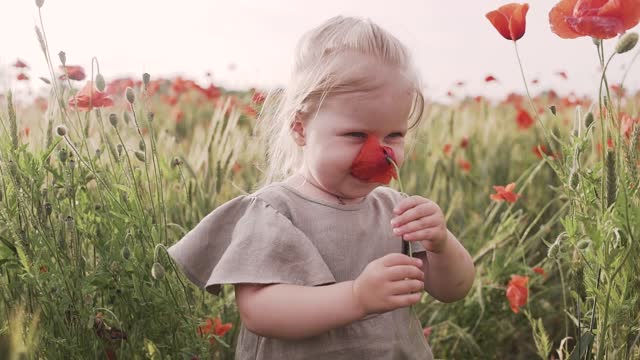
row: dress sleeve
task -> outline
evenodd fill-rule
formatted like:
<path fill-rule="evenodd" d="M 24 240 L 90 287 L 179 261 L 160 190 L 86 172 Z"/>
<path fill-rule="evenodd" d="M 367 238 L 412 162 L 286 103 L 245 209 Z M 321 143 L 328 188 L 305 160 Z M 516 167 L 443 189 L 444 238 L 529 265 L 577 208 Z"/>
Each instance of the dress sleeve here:
<path fill-rule="evenodd" d="M 286 217 L 280 213 L 265 201 L 254 196 L 242 195 L 218 207 L 202 219 L 197 225 L 175 244 L 168 249 L 169 254 L 191 282 L 215 295 L 219 294 L 221 284 L 251 283 L 262 284 L 283 283 L 310 286 L 322 285 L 336 282 L 335 278 L 312 241 Z"/>

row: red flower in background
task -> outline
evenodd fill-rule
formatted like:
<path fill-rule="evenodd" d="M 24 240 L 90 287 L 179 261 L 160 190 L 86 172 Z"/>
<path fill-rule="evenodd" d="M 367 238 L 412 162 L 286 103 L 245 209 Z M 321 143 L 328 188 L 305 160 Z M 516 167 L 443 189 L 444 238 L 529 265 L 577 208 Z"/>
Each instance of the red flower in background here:
<path fill-rule="evenodd" d="M 460 144 L 459 146 L 463 149 L 464 149 L 468 146 L 469 142 L 469 140 L 467 136 L 463 136 L 460 142 Z"/>
<path fill-rule="evenodd" d="M 260 92 L 255 92 L 252 97 L 252 102 L 256 103 L 257 104 L 262 104 L 265 100 L 266 98 L 264 94 Z"/>
<path fill-rule="evenodd" d="M 68 75 L 69 79 L 79 81 L 84 80 L 86 77 L 84 70 L 81 66 L 61 66 L 61 68 L 64 72 L 66 68 L 66 72 Z M 60 76 L 61 81 L 66 79 L 66 75 L 64 74 Z"/>
<path fill-rule="evenodd" d="M 541 267 L 533 267 L 532 269 L 534 272 L 543 276 L 547 275 L 546 274 L 543 268 Z"/>
<path fill-rule="evenodd" d="M 559 71 L 555 73 L 557 75 L 561 77 L 565 80 L 569 79 L 568 78 L 568 76 L 566 72 L 564 71 Z"/>
<path fill-rule="evenodd" d="M 15 63 L 12 65 L 13 67 L 22 69 L 29 68 L 29 67 L 26 63 L 19 59 L 17 59 Z"/>
<path fill-rule="evenodd" d="M 511 309 L 515 313 L 519 313 L 519 309 L 527 303 L 528 297 L 528 290 L 527 286 L 529 278 L 526 276 L 512 275 L 510 280 L 507 286 L 506 292 L 506 296 L 509 301 Z"/>
<path fill-rule="evenodd" d="M 493 75 L 489 75 L 485 77 L 484 81 L 487 82 L 497 81 L 497 80 Z"/>
<path fill-rule="evenodd" d="M 114 96 L 120 95 L 125 93 L 127 87 L 131 87 L 132 89 L 135 87 L 135 83 L 132 78 L 121 78 L 115 79 L 108 83 L 105 90 L 106 94 Z"/>
<path fill-rule="evenodd" d="M 521 108 L 518 108 L 518 111 L 516 119 L 517 124 L 520 129 L 525 130 L 533 126 L 534 122 L 533 118 L 531 116 L 528 112 Z"/>
<path fill-rule="evenodd" d="M 391 158 L 394 162 L 396 161 L 394 153 L 390 147 L 384 146 L 380 146 L 378 138 L 370 134 L 358 154 L 352 163 L 351 168 L 351 175 L 363 181 L 370 182 L 374 182 L 388 184 L 392 178 L 398 178 L 394 166 L 387 160 L 387 156 Z"/>
<path fill-rule="evenodd" d="M 625 113 L 624 112 L 621 116 L 621 130 L 626 139 L 630 139 L 634 126 L 634 124 L 638 124 L 635 126 L 640 126 L 640 117 L 634 119 L 629 115 Z"/>
<path fill-rule="evenodd" d="M 514 203 L 521 195 L 513 192 L 515 189 L 515 183 L 511 183 L 505 186 L 493 186 L 493 187 L 497 194 L 490 194 L 490 198 L 495 201 L 506 201 L 510 203 Z"/>
<path fill-rule="evenodd" d="M 106 93 L 98 91 L 93 85 L 93 81 L 88 81 L 85 85 L 74 97 L 70 99 L 68 103 L 70 107 L 75 107 L 79 110 L 84 110 L 89 111 L 93 108 L 100 107 L 108 107 L 113 105 L 113 101 Z"/>
<path fill-rule="evenodd" d="M 449 155 L 451 153 L 452 149 L 452 144 L 448 143 L 443 146 L 443 152 L 445 155 Z"/>
<path fill-rule="evenodd" d="M 458 160 L 458 165 L 462 171 L 468 172 L 470 171 L 472 166 L 470 162 L 462 158 Z"/>
<path fill-rule="evenodd" d="M 224 323 L 223 325 L 219 316 L 215 318 L 206 318 L 206 324 L 198 327 L 197 331 L 199 335 L 203 336 L 204 335 L 212 334 L 221 337 L 225 335 L 232 327 L 232 323 Z M 209 340 L 211 344 L 215 343 L 215 339 L 212 335 Z"/>
<path fill-rule="evenodd" d="M 521 4 L 512 3 L 501 6 L 496 10 L 487 13 L 485 16 L 505 39 L 516 41 L 524 36 L 526 28 L 526 16 L 529 6 L 527 3 Z"/>
<path fill-rule="evenodd" d="M 533 146 L 532 150 L 538 159 L 543 159 L 543 154 L 547 156 L 553 156 L 552 152 L 543 144 L 539 144 L 541 145 L 537 145 Z"/>
<path fill-rule="evenodd" d="M 25 81 L 29 80 L 29 78 L 26 74 L 22 73 L 21 73 L 19 74 L 18 74 L 16 78 L 17 78 L 17 80 L 21 81 Z"/>
<path fill-rule="evenodd" d="M 616 36 L 637 25 L 640 20 L 640 2 L 637 0 L 562 0 L 549 12 L 549 21 L 551 26 L 551 30 L 561 38 L 575 38 L 583 36 L 589 36 L 601 39 L 608 39 Z"/>

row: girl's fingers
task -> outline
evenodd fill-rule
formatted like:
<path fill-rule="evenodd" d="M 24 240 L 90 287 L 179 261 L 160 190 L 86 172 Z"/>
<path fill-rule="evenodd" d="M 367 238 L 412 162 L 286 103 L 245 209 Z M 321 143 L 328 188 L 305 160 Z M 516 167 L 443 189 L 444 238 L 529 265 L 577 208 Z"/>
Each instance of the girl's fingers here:
<path fill-rule="evenodd" d="M 437 212 L 438 208 L 436 204 L 428 200 L 426 202 L 422 202 L 417 204 L 413 207 L 408 209 L 399 215 L 395 217 L 391 220 L 391 225 L 395 227 L 404 225 L 404 224 L 417 219 L 429 216 Z"/>
<path fill-rule="evenodd" d="M 436 216 L 430 216 L 426 217 L 423 217 L 412 221 L 406 224 L 396 228 L 394 228 L 394 234 L 401 235 L 436 226 L 442 222 L 440 218 Z"/>
<path fill-rule="evenodd" d="M 405 233 L 403 236 L 404 240 L 410 241 L 417 240 L 429 240 L 434 234 L 434 232 L 436 228 L 427 228 L 429 229 L 424 229 L 408 233 Z"/>
<path fill-rule="evenodd" d="M 424 272 L 419 268 L 415 266 L 407 265 L 401 265 L 392 267 L 387 270 L 386 278 L 390 281 L 396 281 L 400 280 L 409 279 L 424 280 Z"/>
<path fill-rule="evenodd" d="M 395 295 L 391 297 L 391 301 L 394 306 L 394 307 L 398 308 L 403 307 L 407 307 L 419 302 L 422 296 L 422 293 L 411 293 L 413 294 L 399 295 Z"/>
<path fill-rule="evenodd" d="M 419 292 L 421 293 L 424 289 L 424 282 L 420 280 L 409 279 L 407 280 L 395 281 L 390 284 L 390 293 L 393 295 L 404 295 Z"/>

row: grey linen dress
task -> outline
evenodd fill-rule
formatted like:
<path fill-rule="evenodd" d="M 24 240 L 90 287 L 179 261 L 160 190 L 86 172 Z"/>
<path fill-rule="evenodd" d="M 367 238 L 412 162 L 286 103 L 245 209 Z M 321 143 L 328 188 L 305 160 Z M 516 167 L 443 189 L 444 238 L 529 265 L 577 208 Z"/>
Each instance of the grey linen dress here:
<path fill-rule="evenodd" d="M 388 187 L 380 186 L 369 193 L 361 203 L 339 205 L 308 197 L 287 183 L 276 182 L 248 195 L 239 196 L 218 207 L 206 216 L 178 242 L 167 251 L 189 280 L 212 294 L 219 294 L 221 284 L 253 283 L 260 284 L 282 283 L 309 286 L 318 286 L 356 279 L 368 263 L 387 254 L 402 252 L 402 240 L 392 233 L 390 221 L 393 216 L 392 209 L 403 197 L 400 193 Z M 380 314 L 373 314 L 351 324 L 302 340 L 287 340 L 260 336 L 241 326 L 236 351 L 236 359 L 268 360 L 275 359 L 297 360 L 336 359 L 433 359 L 432 353 L 422 333 L 420 323 L 408 306 Z M 418 242 L 412 242 L 413 254 L 426 250 Z"/>

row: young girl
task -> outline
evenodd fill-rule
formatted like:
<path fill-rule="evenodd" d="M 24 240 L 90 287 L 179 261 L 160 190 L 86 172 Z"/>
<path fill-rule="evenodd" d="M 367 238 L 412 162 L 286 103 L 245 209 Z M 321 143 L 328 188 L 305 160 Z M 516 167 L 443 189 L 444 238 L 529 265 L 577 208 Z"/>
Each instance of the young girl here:
<path fill-rule="evenodd" d="M 450 302 L 463 298 L 471 287 L 475 270 L 469 254 L 446 226 L 442 211 L 434 202 L 419 196 L 406 197 L 383 184 L 389 183 L 404 160 L 405 134 L 421 118 L 424 101 L 421 94 L 417 75 L 406 48 L 393 36 L 369 20 L 336 16 L 308 32 L 300 41 L 290 84 L 274 101 L 269 97 L 260 123 L 266 126 L 268 167 L 264 186 L 250 195 L 239 196 L 215 209 L 182 239 L 169 249 L 169 253 L 191 281 L 213 294 L 219 294 L 220 284 L 234 284 L 237 303 L 242 322 L 235 359 L 432 359 L 432 353 L 424 338 L 419 321 L 409 307 L 420 301 L 423 289 L 439 301 Z M 412 257 L 403 254 L 404 242 L 412 242 Z"/>

